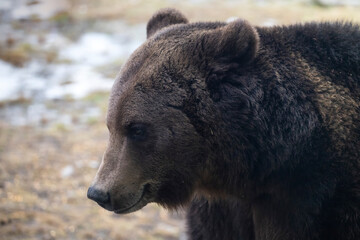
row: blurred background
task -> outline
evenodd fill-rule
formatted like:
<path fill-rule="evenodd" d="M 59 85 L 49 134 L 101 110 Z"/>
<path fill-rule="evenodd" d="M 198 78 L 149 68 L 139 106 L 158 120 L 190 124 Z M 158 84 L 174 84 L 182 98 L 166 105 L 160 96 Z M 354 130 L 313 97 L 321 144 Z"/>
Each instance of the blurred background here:
<path fill-rule="evenodd" d="M 104 210 L 86 198 L 87 188 L 95 175 L 105 148 L 108 135 L 104 121 L 109 93 L 115 77 L 131 52 L 145 40 L 146 22 L 157 9 L 165 7 L 174 7 L 180 10 L 192 21 L 229 21 L 238 17 L 246 19 L 256 25 L 269 26 L 317 20 L 348 20 L 360 23 L 360 0 L 222 0 L 128 0 L 0 0 L 0 239 L 147 239 L 185 239 L 184 211 L 169 212 L 154 204 L 150 204 L 138 212 L 126 215 L 116 215 Z"/>

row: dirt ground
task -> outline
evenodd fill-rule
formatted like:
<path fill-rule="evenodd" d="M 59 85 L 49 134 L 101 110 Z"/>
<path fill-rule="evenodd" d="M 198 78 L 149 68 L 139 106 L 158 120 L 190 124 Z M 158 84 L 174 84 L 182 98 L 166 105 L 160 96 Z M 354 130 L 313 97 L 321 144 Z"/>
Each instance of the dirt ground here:
<path fill-rule="evenodd" d="M 48 122 L 44 119 L 43 126 L 15 125 L 11 122 L 0 119 L 0 240 L 61 239 L 81 239 L 147 240 L 184 240 L 186 231 L 183 209 L 176 212 L 170 212 L 161 208 L 155 204 L 150 204 L 141 210 L 127 215 L 117 215 L 106 211 L 86 198 L 87 189 L 95 174 L 106 146 L 108 134 L 104 122 L 108 94 L 104 93 L 93 105 L 101 110 L 101 117 L 91 119 L 80 125 L 74 116 L 69 125 Z M 124 20 L 128 25 L 145 23 L 156 10 L 163 7 L 175 7 L 182 11 L 191 21 L 208 20 L 225 20 L 231 17 L 242 17 L 257 25 L 286 24 L 314 20 L 351 20 L 360 23 L 360 7 L 344 6 L 327 7 L 311 4 L 307 1 L 273 1 L 222 1 L 218 0 L 208 1 L 201 0 L 193 1 L 174 1 L 157 0 L 153 1 L 137 0 L 130 1 L 114 0 L 69 0 L 69 9 L 55 16 L 51 21 L 56 21 L 62 29 L 67 24 L 84 26 L 84 22 L 104 21 L 118 19 Z M 33 100 L 12 99 L 10 102 L 0 102 L 0 112 L 10 105 L 24 106 Z M 9 56 L 1 57 L 2 52 L 0 50 L 0 58 L 6 61 Z M 34 17 L 32 25 L 39 21 Z M 87 98 L 75 101 L 89 101 Z M 19 55 L 15 55 L 15 60 L 19 60 Z M 20 26 L 15 22 L 14 27 Z M 25 61 L 21 61 L 20 68 Z M 0 81 L 7 81 L 0 77 Z"/>

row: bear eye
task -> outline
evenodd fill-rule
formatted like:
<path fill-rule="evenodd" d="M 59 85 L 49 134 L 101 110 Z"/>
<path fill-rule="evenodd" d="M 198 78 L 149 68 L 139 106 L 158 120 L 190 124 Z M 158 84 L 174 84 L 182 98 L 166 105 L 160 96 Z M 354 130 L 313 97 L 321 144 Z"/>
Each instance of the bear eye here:
<path fill-rule="evenodd" d="M 128 128 L 127 135 L 131 140 L 136 141 L 143 141 L 145 140 L 147 136 L 146 127 L 144 124 L 140 124 L 139 123 L 135 124 L 131 124 Z"/>

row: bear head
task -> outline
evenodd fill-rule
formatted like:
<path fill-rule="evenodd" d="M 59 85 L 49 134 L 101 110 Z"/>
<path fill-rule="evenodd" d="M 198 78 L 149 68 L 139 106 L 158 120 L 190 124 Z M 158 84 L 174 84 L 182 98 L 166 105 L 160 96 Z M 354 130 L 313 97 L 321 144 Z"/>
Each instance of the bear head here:
<path fill-rule="evenodd" d="M 106 122 L 110 133 L 108 146 L 94 181 L 88 192 L 88 197 L 99 203 L 102 207 L 117 213 L 129 213 L 144 207 L 147 203 L 155 202 L 169 208 L 181 206 L 189 201 L 197 189 L 215 187 L 205 183 L 211 178 L 212 169 L 217 167 L 208 161 L 216 155 L 214 147 L 221 134 L 220 117 L 214 103 L 220 99 L 216 87 L 229 69 L 250 63 L 256 56 L 259 46 L 259 38 L 255 29 L 245 20 L 237 20 L 230 23 L 213 22 L 191 23 L 178 11 L 171 9 L 164 9 L 156 13 L 147 24 L 147 41 L 135 51 L 121 70 L 112 88 Z"/>

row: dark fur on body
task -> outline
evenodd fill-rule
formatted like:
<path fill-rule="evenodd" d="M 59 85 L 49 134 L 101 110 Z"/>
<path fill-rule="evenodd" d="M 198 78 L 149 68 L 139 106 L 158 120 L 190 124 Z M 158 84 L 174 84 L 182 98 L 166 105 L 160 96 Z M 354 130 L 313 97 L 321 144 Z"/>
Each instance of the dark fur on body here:
<path fill-rule="evenodd" d="M 194 203 L 189 214 L 189 225 L 194 239 L 225 239 L 220 236 L 216 238 L 209 238 L 209 232 L 217 232 L 203 220 L 211 211 L 215 219 L 225 213 L 231 219 L 247 223 L 237 229 L 230 224 L 220 232 L 231 232 L 233 237 L 227 239 L 279 239 L 358 239 L 360 235 L 360 177 L 359 173 L 360 145 L 360 43 L 359 26 L 340 23 L 312 23 L 287 27 L 257 28 L 260 38 L 260 48 L 257 58 L 246 66 L 236 66 L 225 74 L 221 82 L 212 90 L 222 97 L 216 101 L 221 117 L 222 126 L 227 128 L 228 137 L 222 138 L 217 149 L 222 149 L 229 152 L 218 151 L 223 155 L 213 159 L 225 159 L 211 175 L 220 177 L 209 185 L 229 186 L 226 191 L 233 192 L 251 213 L 242 217 L 232 208 L 223 204 L 224 210 L 220 210 L 217 202 Z M 204 226 L 203 233 L 192 228 L 197 225 Z M 193 210 L 207 204 L 207 210 Z M 250 232 L 244 233 L 243 226 Z M 231 174 L 231 170 L 240 171 Z M 242 209 L 238 212 L 247 212 Z"/>
<path fill-rule="evenodd" d="M 244 240 L 289 239 L 305 240 L 360 239 L 360 56 L 360 35 L 359 26 L 348 23 L 312 23 L 285 27 L 255 28 L 242 19 L 231 23 L 189 23 L 178 11 L 173 22 L 174 10 L 163 10 L 152 18 L 147 27 L 148 41 L 135 52 L 122 70 L 112 90 L 107 120 L 110 132 L 110 143 L 97 176 L 97 184 L 111 193 L 114 206 L 124 206 L 134 202 L 134 196 L 144 196 L 136 210 L 150 202 L 156 202 L 170 208 L 175 208 L 188 202 L 195 196 L 188 211 L 189 233 L 191 239 L 240 239 Z M 134 122 L 146 123 L 149 132 L 148 141 L 138 142 L 130 141 L 125 129 Z M 113 169 L 129 173 L 127 178 L 116 177 Z M 115 176 L 109 181 L 109 172 Z M 132 174 L 138 176 L 134 182 Z"/>
<path fill-rule="evenodd" d="M 347 23 L 312 23 L 287 27 L 257 28 L 260 38 L 260 48 L 257 58 L 246 66 L 236 66 L 225 74 L 221 82 L 212 90 L 222 97 L 216 101 L 221 117 L 222 126 L 227 127 L 227 137 L 220 139 L 218 148 L 229 152 L 218 151 L 223 155 L 213 159 L 224 159 L 222 167 L 218 165 L 212 176 L 220 176 L 210 185 L 229 186 L 226 191 L 233 192 L 251 213 L 240 217 L 236 210 L 221 203 L 225 210 L 220 210 L 218 202 L 195 202 L 189 212 L 190 232 L 194 239 L 273 239 L 360 239 L 360 172 L 359 168 L 360 152 L 360 34 L 358 26 Z M 208 233 L 215 232 L 216 224 L 210 225 L 203 221 L 209 213 L 220 217 L 219 221 L 223 221 L 226 211 L 228 218 L 247 223 L 237 229 L 230 224 L 225 224 L 222 232 L 231 232 L 234 238 L 210 238 Z M 207 206 L 207 210 L 194 210 L 200 206 Z M 196 230 L 197 225 L 204 226 L 203 232 Z M 243 226 L 250 232 L 244 233 Z M 240 171 L 231 174 L 231 170 Z"/>

